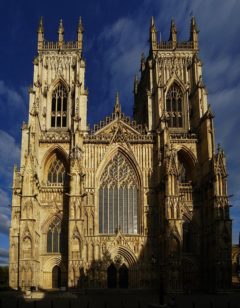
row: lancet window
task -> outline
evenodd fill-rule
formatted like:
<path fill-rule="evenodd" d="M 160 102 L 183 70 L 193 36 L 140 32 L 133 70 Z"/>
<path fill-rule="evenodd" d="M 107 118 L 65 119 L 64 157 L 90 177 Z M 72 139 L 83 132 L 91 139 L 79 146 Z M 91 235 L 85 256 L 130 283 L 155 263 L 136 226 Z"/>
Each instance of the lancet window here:
<path fill-rule="evenodd" d="M 130 163 L 124 155 L 118 152 L 108 164 L 103 173 L 100 180 L 99 197 L 99 233 L 113 234 L 119 229 L 126 234 L 138 234 L 139 200 L 139 186 L 137 176 L 135 171 Z"/>
<path fill-rule="evenodd" d="M 173 84 L 167 93 L 166 100 L 166 110 L 168 119 L 168 123 L 169 127 L 175 127 L 175 128 L 179 127 L 179 128 L 183 127 L 183 95 L 181 90 L 178 85 L 174 84 Z"/>
<path fill-rule="evenodd" d="M 62 128 L 66 127 L 67 125 L 67 91 L 65 87 L 60 83 L 59 83 L 55 90 L 54 90 L 52 94 L 51 123 L 51 127 Z"/>
<path fill-rule="evenodd" d="M 48 184 L 51 185 L 64 185 L 66 177 L 66 172 L 65 167 L 61 159 L 56 155 L 55 159 L 51 162 L 48 172 Z"/>
<path fill-rule="evenodd" d="M 60 242 L 61 244 L 60 238 L 61 240 L 61 221 L 56 217 L 49 227 L 47 235 L 47 252 L 50 253 L 58 253 L 61 251 Z"/>

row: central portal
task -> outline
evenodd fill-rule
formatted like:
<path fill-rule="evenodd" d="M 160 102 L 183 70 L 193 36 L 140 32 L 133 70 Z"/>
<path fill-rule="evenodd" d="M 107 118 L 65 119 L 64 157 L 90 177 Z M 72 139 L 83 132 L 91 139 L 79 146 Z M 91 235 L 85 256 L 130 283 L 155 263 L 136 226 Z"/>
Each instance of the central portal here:
<path fill-rule="evenodd" d="M 118 288 L 116 287 L 123 288 L 128 288 L 128 279 L 129 281 L 128 273 L 129 275 L 128 271 L 129 271 L 126 265 L 124 264 L 122 264 L 118 271 L 117 269 L 113 263 L 111 263 L 107 270 L 107 284 L 108 288 Z"/>

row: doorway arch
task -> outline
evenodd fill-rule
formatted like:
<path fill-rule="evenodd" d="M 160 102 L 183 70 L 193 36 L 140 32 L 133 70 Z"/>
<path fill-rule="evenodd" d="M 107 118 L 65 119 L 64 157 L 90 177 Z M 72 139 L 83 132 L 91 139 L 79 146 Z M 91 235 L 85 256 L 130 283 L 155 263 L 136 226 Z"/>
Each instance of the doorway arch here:
<path fill-rule="evenodd" d="M 59 266 L 55 265 L 52 270 L 52 288 L 60 288 L 61 286 L 61 270 Z"/>
<path fill-rule="evenodd" d="M 108 288 L 116 288 L 117 286 L 117 270 L 113 263 L 111 263 L 107 270 L 107 282 Z"/>
<path fill-rule="evenodd" d="M 128 288 L 128 269 L 126 265 L 124 264 L 123 263 L 119 269 L 119 287 L 122 288 Z"/>

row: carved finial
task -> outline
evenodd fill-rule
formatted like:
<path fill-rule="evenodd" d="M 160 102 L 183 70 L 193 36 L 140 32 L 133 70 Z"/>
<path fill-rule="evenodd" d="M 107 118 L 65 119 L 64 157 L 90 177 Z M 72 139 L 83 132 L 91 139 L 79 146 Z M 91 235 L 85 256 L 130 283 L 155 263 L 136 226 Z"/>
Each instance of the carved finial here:
<path fill-rule="evenodd" d="M 43 21 L 43 17 L 40 17 L 40 19 L 37 34 L 38 32 L 38 50 L 43 48 L 44 36 L 44 30 Z"/>
<path fill-rule="evenodd" d="M 64 31 L 63 22 L 61 18 L 60 21 L 58 31 L 58 40 L 59 42 L 63 42 L 64 38 Z"/>
<path fill-rule="evenodd" d="M 154 17 L 152 15 L 151 19 L 150 34 L 150 46 L 151 50 L 152 50 L 156 49 L 157 45 L 157 33 L 155 25 Z"/>
<path fill-rule="evenodd" d="M 174 19 L 172 19 L 171 22 L 170 32 L 170 36 L 169 40 L 173 42 L 173 47 L 176 47 L 177 39 L 177 32 L 176 25 Z"/>
<path fill-rule="evenodd" d="M 121 113 L 121 107 L 119 99 L 119 95 L 117 91 L 116 96 L 114 110 L 115 115 L 119 116 Z"/>
<path fill-rule="evenodd" d="M 78 32 L 84 32 L 84 30 L 81 15 L 79 18 L 78 28 Z"/>
<path fill-rule="evenodd" d="M 43 21 L 43 17 L 41 16 L 40 18 L 38 30 L 38 33 L 43 33 L 44 31 Z"/>
<path fill-rule="evenodd" d="M 190 41 L 194 42 L 193 43 L 193 45 L 194 49 L 198 49 L 198 34 L 199 32 L 195 19 L 194 15 L 191 19 L 190 35 Z"/>
<path fill-rule="evenodd" d="M 80 15 L 79 20 L 77 31 L 77 44 L 79 49 L 82 49 L 83 38 L 83 34 L 84 30 L 81 16 Z"/>

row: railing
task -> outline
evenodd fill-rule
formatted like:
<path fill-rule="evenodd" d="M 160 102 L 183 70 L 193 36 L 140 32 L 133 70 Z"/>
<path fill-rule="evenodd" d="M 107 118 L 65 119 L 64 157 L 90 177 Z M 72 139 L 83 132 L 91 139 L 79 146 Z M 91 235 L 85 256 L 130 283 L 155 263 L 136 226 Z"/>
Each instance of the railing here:
<path fill-rule="evenodd" d="M 157 44 L 157 48 L 160 49 L 175 49 L 173 48 L 180 49 L 193 49 L 194 47 L 194 45 L 192 41 L 188 41 L 176 42 L 176 46 L 172 41 L 162 41 Z"/>
<path fill-rule="evenodd" d="M 186 201 L 187 202 L 192 202 L 192 185 L 188 183 L 180 183 L 179 188 L 179 192 L 181 196 L 182 200 Z"/>
<path fill-rule="evenodd" d="M 78 49 L 78 42 L 75 41 L 61 42 L 44 41 L 43 44 L 43 49 L 51 50 L 66 49 Z"/>

